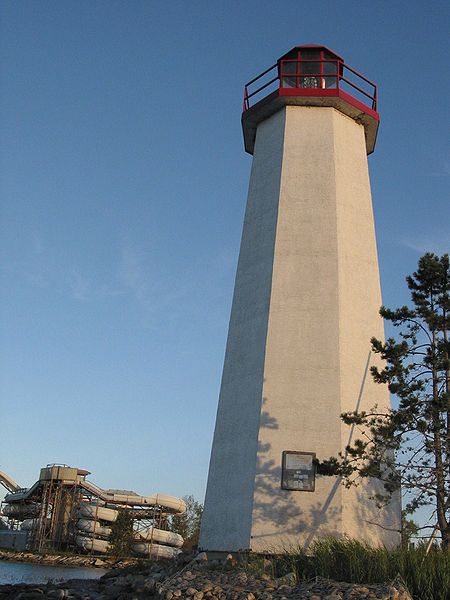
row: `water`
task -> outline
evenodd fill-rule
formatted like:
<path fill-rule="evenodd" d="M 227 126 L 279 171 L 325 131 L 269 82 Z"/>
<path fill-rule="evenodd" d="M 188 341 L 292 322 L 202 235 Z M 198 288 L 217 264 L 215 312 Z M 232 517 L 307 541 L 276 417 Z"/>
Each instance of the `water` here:
<path fill-rule="evenodd" d="M 66 567 L 7 561 L 0 561 L 0 585 L 25 583 L 26 584 L 41 584 L 51 580 L 56 582 L 71 579 L 95 579 L 101 577 L 107 570 L 87 567 Z"/>

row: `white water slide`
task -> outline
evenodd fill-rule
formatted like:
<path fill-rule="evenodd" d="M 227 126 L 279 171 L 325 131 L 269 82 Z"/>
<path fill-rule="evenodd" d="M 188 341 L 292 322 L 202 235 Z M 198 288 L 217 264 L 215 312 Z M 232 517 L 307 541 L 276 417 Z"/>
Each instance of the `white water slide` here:
<path fill-rule="evenodd" d="M 186 509 L 186 503 L 181 499 L 173 496 L 158 494 L 147 496 L 143 496 L 133 493 L 127 494 L 101 488 L 92 483 L 85 480 L 79 480 L 78 485 L 91 494 L 109 504 L 124 505 L 131 507 L 145 507 L 158 506 L 162 508 L 164 512 L 172 514 L 183 514 Z M 30 499 L 33 494 L 40 486 L 40 481 L 36 482 L 31 488 L 22 488 L 10 477 L 5 473 L 0 471 L 0 482 L 11 492 L 5 496 L 5 502 L 10 503 L 15 503 Z"/>
<path fill-rule="evenodd" d="M 118 510 L 86 502 L 81 504 L 78 514 L 79 518 L 77 525 L 80 533 L 75 539 L 77 545 L 86 551 L 107 552 L 109 544 L 107 540 L 111 532 L 111 528 L 107 525 L 116 521 L 119 514 Z M 180 553 L 179 549 L 183 544 L 183 538 L 179 534 L 155 528 L 151 526 L 139 531 L 134 532 L 135 541 L 131 546 L 135 554 L 146 556 L 154 559 L 163 558 L 171 558 Z"/>
<path fill-rule="evenodd" d="M 77 525 L 81 531 L 101 537 L 109 537 L 112 529 L 108 526 L 101 526 L 100 520 L 111 522 L 117 521 L 118 511 L 113 509 L 101 507 L 95 507 L 87 503 L 83 503 L 78 512 L 79 519 Z M 170 546 L 179 547 L 183 545 L 183 540 L 182 536 L 176 533 L 155 528 L 151 526 L 136 533 L 136 539 L 140 541 L 147 541 L 165 544 Z"/>
<path fill-rule="evenodd" d="M 179 554 L 180 550 L 170 547 L 156 544 L 144 543 L 137 543 L 132 546 L 134 553 L 139 555 L 154 559 L 159 559 L 164 558 L 168 559 L 173 558 Z M 75 538 L 76 544 L 86 552 L 107 553 L 109 546 L 109 542 L 105 540 L 80 535 Z"/>
<path fill-rule="evenodd" d="M 113 504 L 144 507 L 145 506 L 159 506 L 163 508 L 165 512 L 172 514 L 183 514 L 186 510 L 186 504 L 182 499 L 168 495 L 156 494 L 149 496 L 140 496 L 136 494 L 125 494 L 103 489 L 87 481 L 81 481 L 80 486 L 95 496 L 109 504 Z"/>
<path fill-rule="evenodd" d="M 15 480 L 5 473 L 1 471 L 0 472 L 0 484 L 1 484 L 10 492 L 15 492 L 20 489 L 20 487 L 15 481 Z"/>
<path fill-rule="evenodd" d="M 108 540 L 111 530 L 109 524 L 115 522 L 119 513 L 118 508 L 135 509 L 142 509 L 156 507 L 163 513 L 173 515 L 183 514 L 186 510 L 186 504 L 182 499 L 173 496 L 158 494 L 146 496 L 141 496 L 133 492 L 126 492 L 101 488 L 83 478 L 78 478 L 77 485 L 85 491 L 87 497 L 91 498 L 91 502 L 82 502 L 78 512 L 78 520 L 76 524 L 79 533 L 75 538 L 76 544 L 85 551 L 91 551 L 103 553 L 107 552 L 109 544 Z M 35 516 L 38 505 L 35 498 L 36 493 L 44 482 L 40 480 L 29 488 L 22 488 L 9 476 L 5 473 L 0 471 L 0 482 L 9 492 L 5 497 L 5 505 L 3 509 L 3 514 L 22 521 L 23 530 L 32 530 L 36 522 Z M 151 527 L 135 532 L 135 543 L 131 546 L 136 554 L 154 558 L 171 558 L 178 554 L 183 543 L 183 538 L 177 534 Z"/>

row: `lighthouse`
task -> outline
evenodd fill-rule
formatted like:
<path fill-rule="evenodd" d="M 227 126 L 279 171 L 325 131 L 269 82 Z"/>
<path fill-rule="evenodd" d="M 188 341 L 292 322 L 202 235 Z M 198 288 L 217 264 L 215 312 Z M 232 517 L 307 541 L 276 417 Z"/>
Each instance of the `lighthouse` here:
<path fill-rule="evenodd" d="M 296 46 L 245 86 L 242 124 L 245 150 L 253 157 L 211 456 L 199 547 L 210 552 L 275 552 L 290 548 L 307 547 L 316 539 L 327 535 L 346 536 L 377 545 L 395 546 L 399 542 L 400 502 L 396 496 L 387 507 L 379 508 L 372 498 L 380 489 L 378 481 L 365 479 L 357 488 L 346 489 L 337 478 L 317 475 L 315 462 L 336 455 L 361 435 L 357 427 L 350 428 L 339 420 L 342 412 L 389 408 L 389 391 L 371 380 L 370 369 L 375 360 L 369 343 L 372 336 L 383 339 L 383 325 L 379 313 L 381 295 L 367 156 L 374 151 L 379 122 L 376 85 L 345 63 L 344 59 L 323 45 Z"/>

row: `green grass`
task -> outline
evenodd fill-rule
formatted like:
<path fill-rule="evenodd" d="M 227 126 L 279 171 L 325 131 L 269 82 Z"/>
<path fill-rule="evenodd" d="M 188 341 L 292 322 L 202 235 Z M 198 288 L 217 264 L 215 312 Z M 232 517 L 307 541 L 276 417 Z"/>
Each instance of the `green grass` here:
<path fill-rule="evenodd" d="M 318 576 L 338 581 L 372 584 L 389 582 L 400 576 L 416 600 L 450 600 L 450 554 L 434 548 L 427 555 L 424 548 L 409 549 L 401 548 L 391 551 L 381 548 L 374 548 L 351 539 L 325 538 L 314 543 L 306 554 L 303 550 L 290 551 L 276 557 L 272 556 L 270 569 L 276 577 L 294 571 L 300 581 Z M 255 562 L 254 569 L 261 562 Z"/>

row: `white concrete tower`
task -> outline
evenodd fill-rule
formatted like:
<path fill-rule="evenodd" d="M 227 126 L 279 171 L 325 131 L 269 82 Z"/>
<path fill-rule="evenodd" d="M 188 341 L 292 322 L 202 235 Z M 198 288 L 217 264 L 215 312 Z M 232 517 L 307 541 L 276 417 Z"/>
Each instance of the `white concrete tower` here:
<path fill-rule="evenodd" d="M 325 535 L 346 535 L 376 544 L 395 545 L 399 540 L 400 503 L 398 498 L 381 511 L 370 498 L 377 484 L 370 481 L 348 491 L 334 478 L 316 476 L 313 461 L 335 455 L 359 435 L 341 422 L 339 415 L 345 411 L 389 406 L 388 389 L 373 383 L 369 370 L 372 361 L 370 337 L 383 338 L 383 325 L 378 313 L 381 297 L 367 158 L 374 148 L 379 119 L 376 109 L 376 86 L 348 66 L 337 54 L 322 46 L 297 46 L 282 57 L 276 65 L 246 85 L 242 122 L 246 152 L 254 154 L 233 301 L 199 546 L 207 551 L 274 551 L 289 547 L 308 546 L 313 539 Z"/>

